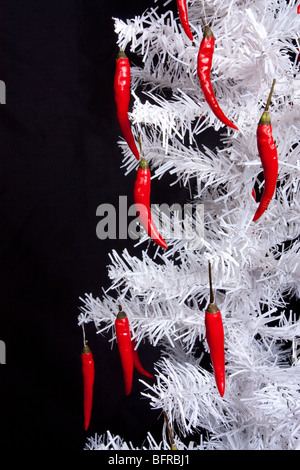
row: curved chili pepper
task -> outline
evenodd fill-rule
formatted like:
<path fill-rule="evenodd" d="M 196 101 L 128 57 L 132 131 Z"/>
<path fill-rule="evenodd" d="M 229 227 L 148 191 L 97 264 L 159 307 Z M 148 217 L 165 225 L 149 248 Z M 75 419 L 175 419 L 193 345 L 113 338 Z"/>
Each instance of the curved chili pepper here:
<path fill-rule="evenodd" d="M 93 399 L 93 391 L 95 371 L 94 365 L 94 361 L 92 353 L 88 345 L 86 340 L 81 354 L 82 368 L 83 382 L 84 420 L 84 429 L 87 430 L 89 426 L 91 416 Z"/>
<path fill-rule="evenodd" d="M 139 372 L 147 377 L 152 378 L 153 378 L 153 375 L 147 372 L 142 365 L 139 358 L 138 352 L 136 348 L 136 342 L 133 338 L 132 340 L 132 348 L 133 360 L 134 368 Z"/>
<path fill-rule="evenodd" d="M 193 35 L 191 32 L 189 24 L 188 17 L 187 9 L 186 0 L 177 0 L 177 5 L 180 21 L 183 28 L 186 34 L 190 40 L 193 40 Z"/>
<path fill-rule="evenodd" d="M 201 42 L 198 55 L 197 68 L 197 72 L 202 90 L 206 101 L 215 115 L 219 118 L 218 119 L 226 125 L 234 129 L 238 130 L 238 128 L 229 120 L 221 109 L 217 101 L 212 85 L 210 75 L 212 64 L 213 52 L 214 54 L 215 39 L 212 31 L 209 27 L 205 25 L 203 38 Z"/>
<path fill-rule="evenodd" d="M 139 166 L 137 173 L 134 189 L 134 201 L 137 208 L 137 212 L 141 223 L 144 228 L 150 237 L 159 245 L 167 249 L 168 247 L 165 241 L 161 236 L 158 231 L 153 221 L 150 208 L 150 200 L 151 180 L 151 176 L 148 163 L 144 157 L 142 157 Z"/>
<path fill-rule="evenodd" d="M 214 301 L 211 276 L 211 266 L 209 262 L 210 297 L 210 303 L 205 314 L 206 337 L 210 352 L 217 387 L 221 396 L 223 396 L 225 391 L 225 362 L 224 339 L 224 331 L 221 313 Z"/>
<path fill-rule="evenodd" d="M 271 122 L 268 110 L 270 103 L 276 80 L 274 79 L 272 86 L 265 109 L 259 122 L 257 129 L 257 143 L 259 155 L 263 166 L 265 183 L 263 194 L 258 207 L 252 221 L 258 220 L 266 210 L 275 192 L 278 174 L 278 162 L 277 149 L 273 139 Z"/>
<path fill-rule="evenodd" d="M 125 385 L 125 394 L 128 395 L 130 394 L 132 388 L 133 374 L 133 359 L 131 338 L 128 318 L 122 310 L 121 306 L 119 306 L 119 311 L 115 323 L 116 331 L 116 335 L 121 362 L 123 370 L 124 381 Z"/>
<path fill-rule="evenodd" d="M 125 53 L 120 49 L 116 62 L 116 66 L 114 82 L 114 95 L 117 111 L 117 118 L 123 135 L 128 145 L 135 157 L 139 160 L 139 154 L 132 132 L 128 115 L 130 99 L 130 90 L 131 78 L 129 61 Z"/>

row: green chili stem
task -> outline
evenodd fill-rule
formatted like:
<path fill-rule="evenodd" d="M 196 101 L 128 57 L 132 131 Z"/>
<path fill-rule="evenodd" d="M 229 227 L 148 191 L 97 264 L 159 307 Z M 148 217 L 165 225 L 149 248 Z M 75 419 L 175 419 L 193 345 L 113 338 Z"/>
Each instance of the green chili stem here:
<path fill-rule="evenodd" d="M 120 305 L 118 305 L 119 311 L 117 315 L 116 316 L 117 319 L 122 319 L 126 318 L 126 315 L 124 311 L 123 313 L 122 306 Z"/>
<path fill-rule="evenodd" d="M 83 354 L 87 354 L 91 352 L 91 351 L 88 345 L 88 341 L 86 340 L 85 339 L 85 344 L 82 351 Z"/>

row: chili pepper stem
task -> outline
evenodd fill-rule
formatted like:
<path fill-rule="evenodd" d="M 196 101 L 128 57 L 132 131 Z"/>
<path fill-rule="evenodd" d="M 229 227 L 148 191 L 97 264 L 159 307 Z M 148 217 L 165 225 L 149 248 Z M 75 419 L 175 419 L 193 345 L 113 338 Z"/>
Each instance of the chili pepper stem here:
<path fill-rule="evenodd" d="M 225 389 L 225 363 L 224 340 L 224 332 L 221 312 L 215 303 L 212 284 L 211 265 L 209 261 L 209 273 L 210 295 L 210 301 L 205 314 L 206 337 L 213 366 L 216 384 L 221 397 L 224 395 Z"/>
<path fill-rule="evenodd" d="M 81 355 L 82 368 L 83 382 L 83 397 L 84 419 L 84 429 L 87 430 L 89 426 L 92 411 L 93 397 L 93 389 L 95 373 L 95 369 L 93 356 L 88 344 L 87 340 L 85 340 Z"/>
<path fill-rule="evenodd" d="M 117 319 L 122 319 L 126 318 L 126 315 L 124 311 L 123 313 L 122 306 L 120 305 L 118 305 L 119 311 L 117 315 Z"/>
<path fill-rule="evenodd" d="M 117 56 L 114 79 L 114 97 L 116 105 L 117 119 L 119 123 L 121 132 L 131 151 L 139 161 L 139 154 L 132 131 L 131 124 L 128 116 L 131 93 L 131 76 L 129 60 L 124 51 L 120 50 Z"/>
<path fill-rule="evenodd" d="M 264 111 L 265 112 L 267 112 L 269 108 L 271 101 L 275 85 L 276 81 L 276 79 L 274 79 L 272 85 L 268 98 Z"/>
<path fill-rule="evenodd" d="M 214 303 L 214 297 L 212 283 L 211 265 L 210 261 L 209 260 L 209 276 L 210 292 L 210 302 L 211 304 Z"/>
<path fill-rule="evenodd" d="M 270 116 L 268 110 L 271 102 L 272 96 L 274 90 L 275 82 L 276 84 L 276 79 L 274 79 L 273 82 L 268 98 L 264 111 L 260 119 L 259 124 L 260 125 L 271 125 L 271 121 Z"/>
<path fill-rule="evenodd" d="M 170 425 L 168 417 L 165 411 L 163 409 L 163 413 L 167 428 L 169 436 L 171 443 L 171 449 L 173 450 L 177 450 L 177 445 L 176 447 L 175 443 L 172 430 Z"/>
<path fill-rule="evenodd" d="M 144 156 L 144 152 L 143 152 L 141 140 L 139 135 L 138 134 L 137 139 L 140 149 L 140 151 L 142 155 L 143 158 Z"/>
<path fill-rule="evenodd" d="M 177 0 L 177 5 L 179 16 L 180 21 L 183 29 L 185 33 L 190 40 L 193 40 L 193 35 L 190 29 L 190 27 L 188 17 L 188 12 L 186 2 L 186 0 Z"/>
<path fill-rule="evenodd" d="M 139 168 L 143 170 L 145 170 L 149 169 L 149 165 L 147 161 L 143 156 L 140 161 Z"/>

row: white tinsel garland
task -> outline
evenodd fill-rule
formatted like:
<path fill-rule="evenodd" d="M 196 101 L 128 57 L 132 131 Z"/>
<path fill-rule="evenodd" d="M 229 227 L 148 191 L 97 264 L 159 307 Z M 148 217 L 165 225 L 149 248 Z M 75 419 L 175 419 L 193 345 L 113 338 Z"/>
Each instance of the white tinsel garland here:
<path fill-rule="evenodd" d="M 300 126 L 299 29 L 300 21 L 295 0 L 208 0 L 204 2 L 189 0 L 187 4 L 194 45 L 185 35 L 174 12 L 168 9 L 168 3 L 149 9 L 141 16 L 125 21 L 114 19 L 119 47 L 142 59 L 142 66 L 132 64 L 132 94 L 134 105 L 130 117 L 135 135 L 139 135 L 154 178 L 162 180 L 166 173 L 174 176 L 174 183 L 180 182 L 192 188 L 192 206 L 195 212 L 201 204 L 204 208 L 203 231 L 195 233 L 194 239 L 172 236 L 163 224 L 160 231 L 170 247 L 164 254 L 158 247 L 153 258 L 148 253 L 146 235 L 135 244 L 145 246 L 141 257 L 130 256 L 126 249 L 121 255 L 114 251 L 110 254 L 111 263 L 108 269 L 111 286 L 101 300 L 88 294 L 83 298 L 79 324 L 94 322 L 97 331 L 111 335 L 108 340 L 115 341 L 114 321 L 118 303 L 122 303 L 138 344 L 144 340 L 163 347 L 164 356 L 156 365 L 156 379 L 153 385 L 145 384 L 145 393 L 152 407 L 167 411 L 171 423 L 185 436 L 202 428 L 208 435 L 199 437 L 200 444 L 190 443 L 192 449 L 240 449 L 291 450 L 300 445 L 300 364 L 295 354 L 295 344 L 300 335 L 300 324 L 296 314 L 286 304 L 286 296 L 300 296 L 299 238 Z M 270 110 L 271 120 L 279 158 L 278 188 L 267 210 L 258 222 L 251 222 L 257 206 L 251 190 L 262 191 L 264 184 L 256 140 L 256 129 L 274 78 L 276 82 Z M 216 300 L 223 316 L 226 354 L 226 393 L 222 399 L 217 393 L 213 373 L 202 366 L 208 349 L 205 337 L 204 313 L 209 297 L 207 261 L 211 261 Z M 202 16 L 208 22 L 216 38 L 211 79 L 218 101 L 230 119 L 238 125 L 239 131 L 225 128 L 210 110 L 203 97 L 196 71 L 198 50 L 202 36 Z M 133 449 L 133 445 L 109 434 L 89 439 L 87 449 Z M 124 174 L 137 170 L 137 161 L 121 139 Z M 205 131 L 212 129 L 223 132 L 211 149 L 201 143 Z M 166 449 L 166 438 L 157 444 L 148 433 L 148 443 L 143 449 Z M 200 339 L 205 351 L 199 358 L 194 355 L 195 346 Z M 179 223 L 172 215 L 171 227 Z M 177 435 L 178 448 L 185 448 Z M 195 219 L 186 224 L 197 225 Z"/>

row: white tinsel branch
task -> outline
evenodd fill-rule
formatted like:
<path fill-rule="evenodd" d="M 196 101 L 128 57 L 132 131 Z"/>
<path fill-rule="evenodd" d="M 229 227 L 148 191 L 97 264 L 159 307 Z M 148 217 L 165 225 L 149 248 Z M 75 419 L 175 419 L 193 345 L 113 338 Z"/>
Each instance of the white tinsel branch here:
<path fill-rule="evenodd" d="M 151 257 L 147 247 L 152 243 L 146 234 L 134 243 L 145 248 L 140 257 L 112 251 L 108 270 L 111 286 L 101 299 L 86 295 L 82 300 L 79 324 L 94 322 L 97 331 L 115 340 L 114 323 L 118 302 L 126 312 L 138 344 L 144 340 L 163 348 L 163 356 L 156 366 L 156 382 L 151 385 L 145 383 L 145 394 L 153 408 L 167 410 L 172 425 L 184 435 L 205 429 L 205 439 L 201 435 L 199 447 L 191 441 L 194 449 L 249 449 L 292 450 L 300 446 L 299 365 L 296 346 L 300 335 L 298 316 L 286 303 L 289 296 L 300 296 L 299 234 L 300 134 L 299 21 L 296 1 L 272 0 L 208 0 L 204 3 L 188 0 L 189 21 L 194 35 L 194 44 L 184 34 L 177 15 L 159 5 L 126 22 L 114 19 L 118 45 L 140 59 L 142 65 L 131 64 L 133 107 L 129 115 L 135 136 L 140 136 L 144 153 L 150 164 L 152 177 L 161 180 L 167 172 L 178 182 L 191 188 L 192 218 L 181 223 L 174 213 L 168 219 L 159 208 L 152 210 L 156 222 L 162 214 L 161 233 L 170 247 L 165 253 L 159 247 Z M 256 130 L 274 78 L 276 83 L 269 111 L 278 154 L 279 170 L 276 192 L 267 210 L 258 222 L 253 224 L 252 219 L 258 204 L 251 193 L 254 187 L 257 194 L 263 190 L 264 178 L 256 140 Z M 216 301 L 222 313 L 225 334 L 226 364 L 226 392 L 223 398 L 218 395 L 212 371 L 207 369 L 208 347 L 205 338 L 204 312 L 209 300 L 208 261 L 211 261 Z M 217 99 L 225 112 L 239 127 L 238 132 L 224 127 L 205 102 L 197 74 L 197 55 L 202 37 L 202 16 L 208 22 L 216 38 L 211 77 Z M 118 436 L 107 435 L 89 439 L 89 447 L 105 449 L 132 447 Z M 125 176 L 139 165 L 124 140 L 119 140 Z M 210 149 L 202 139 L 210 128 L 219 131 Z M 160 444 L 152 441 L 148 434 L 147 449 L 165 448 L 165 439 Z M 174 228 L 192 228 L 193 236 L 178 236 Z M 201 230 L 197 230 L 197 208 L 204 207 Z M 195 355 L 200 341 L 203 347 L 200 356 Z"/>

